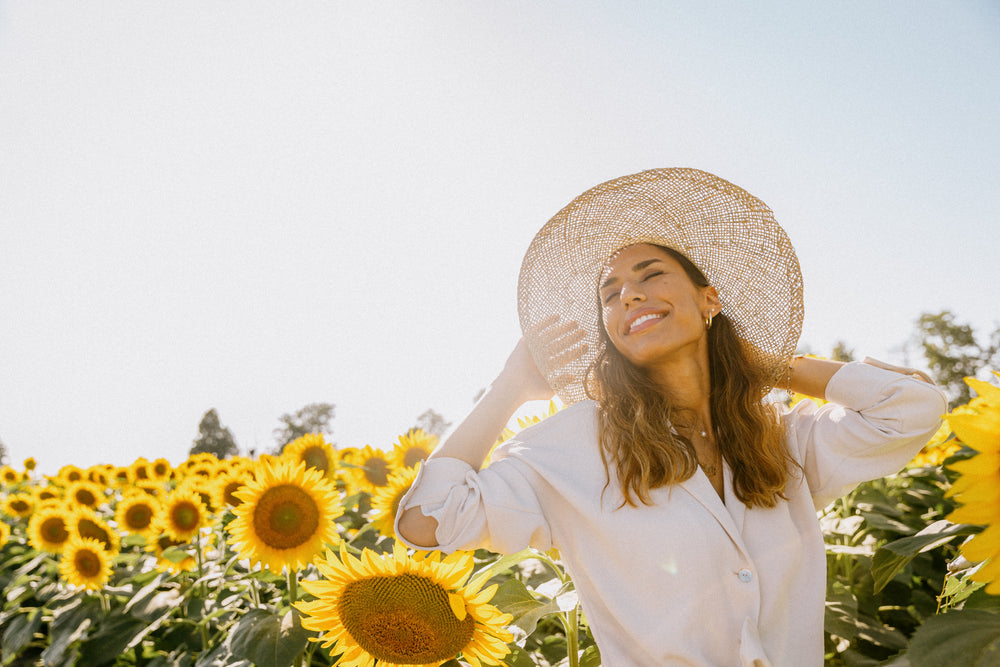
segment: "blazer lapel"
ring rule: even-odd
[[[724,481],[727,504],[723,504],[722,500],[703,471],[699,468],[694,475],[680,484],[682,488],[699,502],[718,522],[741,551],[746,552],[742,538],[741,533],[745,512],[745,506],[734,495],[732,489],[732,476],[728,466],[724,461]]]

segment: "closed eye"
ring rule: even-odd
[[[663,274],[665,272],[661,271],[653,271],[643,276],[642,280],[643,282],[647,281],[652,278]]]
[[[608,293],[605,295],[603,303],[607,305],[615,298],[618,296],[619,292],[615,291],[615,292]]]

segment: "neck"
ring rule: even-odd
[[[712,427],[710,394],[711,384],[707,351],[703,354],[693,355],[664,362],[648,370],[649,375],[670,399],[679,414],[684,415],[684,422],[690,421],[689,429],[699,431],[703,430],[711,432]]]

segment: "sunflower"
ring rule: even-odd
[[[111,483],[120,488],[124,488],[130,485],[134,481],[131,467],[127,466],[115,466],[112,470],[108,471],[110,477]]]
[[[64,492],[62,488],[58,486],[50,484],[37,484],[30,489],[36,505],[40,505],[47,502],[61,501]]]
[[[111,475],[108,470],[104,465],[97,465],[89,468],[85,471],[85,478],[103,488],[107,488],[111,486]]]
[[[198,476],[192,476],[184,479],[173,491],[191,492],[195,493],[199,498],[209,514],[214,514],[217,508],[215,502],[214,491],[215,477],[205,478]]]
[[[135,490],[126,493],[116,506],[115,521],[122,530],[128,533],[143,535],[148,538],[154,537],[157,533],[158,527],[156,521],[158,515],[160,503],[156,498],[142,491]]]
[[[60,554],[71,536],[68,512],[60,506],[53,504],[46,504],[33,514],[28,524],[28,536],[29,544],[37,550]]]
[[[34,510],[35,504],[33,496],[29,493],[25,492],[15,492],[5,497],[3,501],[2,511],[9,516],[16,518],[25,518],[30,516]]]
[[[427,458],[438,443],[438,436],[425,433],[422,429],[414,428],[398,438],[398,442],[394,447],[390,457],[392,465],[396,470],[411,468]]]
[[[233,510],[237,517],[227,526],[230,533],[229,542],[236,547],[241,558],[250,559],[252,564],[261,563],[274,573],[280,574],[284,568],[301,569],[320,553],[326,544],[335,542],[338,536],[334,520],[344,512],[334,488],[318,470],[287,461],[257,465],[256,478],[234,493],[243,502]]]
[[[75,504],[81,506],[89,507],[95,509],[105,502],[105,495],[102,487],[88,480],[79,480],[68,485],[65,494],[65,498]]]
[[[235,507],[243,502],[234,494],[246,484],[252,478],[242,470],[227,470],[220,475],[214,482],[212,490],[213,502],[213,506],[220,510],[227,508]]]
[[[332,445],[326,442],[323,434],[316,433],[303,435],[287,444],[281,454],[281,458],[290,460],[295,463],[302,462],[309,468],[318,469],[326,478],[332,478],[336,475],[337,455]]]
[[[173,473],[173,467],[167,459],[163,458],[158,458],[149,465],[149,472],[151,477],[158,480],[163,481],[170,479]]]
[[[0,521],[0,547],[2,547],[9,539],[11,532],[11,528],[6,522]]]
[[[508,644],[514,637],[502,627],[513,619],[488,604],[498,585],[479,590],[489,575],[481,576],[466,584],[474,563],[471,552],[456,552],[442,560],[439,553],[410,557],[398,541],[392,554],[377,554],[366,548],[359,559],[348,554],[342,544],[339,558],[328,550],[325,560],[317,558],[315,562],[323,579],[316,581],[304,580],[301,585],[317,600],[294,603],[303,614],[302,627],[322,633],[314,639],[341,656],[337,664],[346,667],[388,667],[403,665],[439,665],[461,653],[464,660],[473,666],[502,664],[501,659],[510,652]]]
[[[373,510],[372,526],[383,536],[395,538],[394,526],[396,513],[401,499],[409,490],[417,474],[419,467],[405,468],[391,475],[387,485],[378,489],[373,495],[371,501],[371,506]]]
[[[68,513],[67,524],[70,529],[71,538],[75,536],[94,539],[101,543],[106,551],[116,555],[120,549],[120,536],[111,526],[92,509],[84,506],[79,506]]]
[[[172,539],[182,543],[188,542],[197,536],[202,526],[208,524],[208,511],[201,499],[199,493],[192,488],[180,486],[166,495],[163,500],[159,510],[157,522],[162,531]]]
[[[11,466],[5,466],[0,467],[0,481],[5,485],[12,486],[22,481],[23,479],[23,475]]]
[[[388,483],[388,477],[393,470],[385,452],[367,445],[352,457],[351,466],[348,470],[349,480],[355,492],[364,491],[370,494]]]
[[[32,471],[36,468],[37,464],[36,460],[32,457],[29,457],[24,460],[23,464],[26,471]]]
[[[72,537],[66,545],[60,560],[59,571],[62,578],[68,583],[73,586],[90,590],[100,590],[111,577],[111,565],[112,555],[106,551],[98,540],[89,538]]]
[[[65,485],[85,478],[85,472],[76,466],[68,464],[61,467],[57,474],[57,476],[61,483]]]
[[[909,468],[941,465],[948,458],[953,455],[961,449],[961,444],[956,438],[952,437],[952,431],[946,420],[934,435],[908,465]]]
[[[947,494],[963,504],[946,517],[953,522],[986,525],[985,529],[960,547],[962,555],[972,562],[985,561],[970,578],[974,581],[988,583],[985,590],[991,594],[1000,594],[1000,388],[974,378],[964,379],[979,395],[963,409],[959,408],[946,415],[946,420],[959,440],[977,452],[973,457],[951,464],[950,468],[961,474]]]

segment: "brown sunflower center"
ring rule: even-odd
[[[429,452],[425,449],[421,447],[415,447],[407,450],[404,455],[403,461],[405,468],[414,467],[419,462],[424,460],[429,456]]]
[[[97,539],[109,550],[112,548],[112,543],[109,535],[103,527],[90,519],[86,518],[81,518],[77,524],[77,530],[81,537]]]
[[[97,554],[88,549],[78,549],[75,554],[74,559],[74,566],[76,571],[85,578],[93,578],[98,576],[101,571],[101,560]]]
[[[191,501],[184,500],[174,504],[170,512],[172,524],[182,531],[190,531],[195,529],[199,526],[200,518],[200,513],[198,507]]]
[[[223,494],[225,501],[229,506],[234,507],[240,505],[243,501],[234,494],[243,486],[243,482],[236,480],[232,480],[225,485],[223,492]]]
[[[16,513],[20,514],[25,513],[29,511],[31,507],[29,503],[24,500],[19,498],[11,500],[10,505],[11,509]]]
[[[358,645],[378,660],[398,664],[423,664],[444,661],[455,657],[473,638],[474,620],[470,614],[460,621],[450,607],[447,593],[439,584],[424,576],[407,573],[394,576],[382,576],[354,581],[347,585],[338,601],[338,612],[343,626]]]
[[[296,485],[284,484],[267,489],[258,500],[253,516],[254,530],[258,538],[269,547],[277,549],[287,549],[294,548],[304,543],[314,536],[319,526],[320,513],[316,502],[309,493]]]
[[[97,498],[95,494],[88,489],[81,488],[76,491],[75,496],[76,500],[81,504],[91,507],[95,507],[97,504]]]
[[[387,461],[381,458],[374,457],[367,460],[364,467],[366,477],[371,484],[378,487],[387,485],[388,477],[389,470]]]
[[[140,530],[148,528],[152,521],[154,513],[152,508],[145,504],[140,503],[132,505],[128,508],[124,515],[125,522],[128,529],[135,530]]]
[[[148,472],[146,466],[137,466],[135,469],[135,475],[136,479],[140,480],[144,480],[149,478]]]
[[[42,536],[45,541],[51,544],[62,544],[68,539],[69,535],[63,517],[48,517],[40,523],[39,529]]]
[[[326,453],[322,447],[314,446],[303,450],[301,454],[301,459],[308,467],[317,469],[324,473],[328,472],[329,466],[329,462]]]

